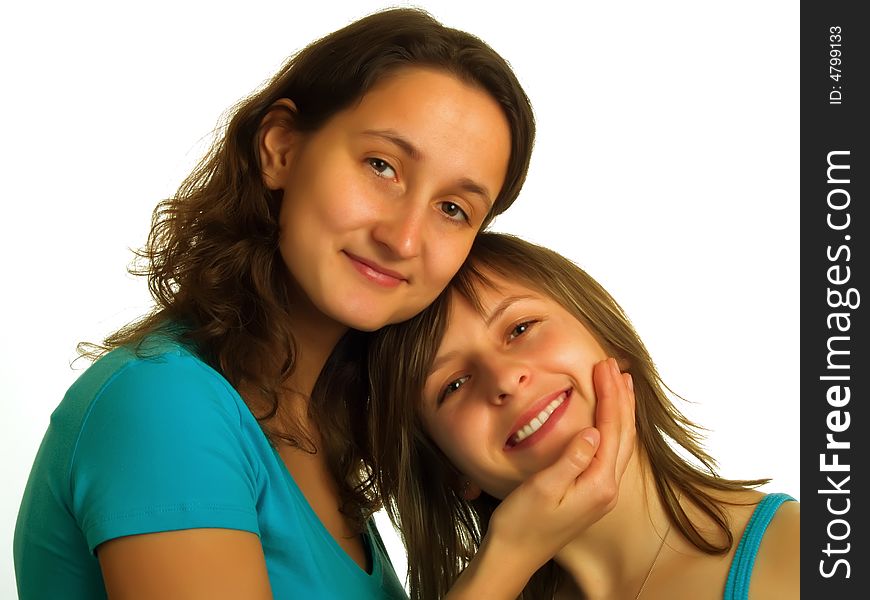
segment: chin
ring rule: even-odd
[[[349,328],[368,333],[375,332],[389,323],[382,320],[377,320],[375,321],[365,321],[350,323],[348,325]]]
[[[424,310],[425,306],[409,310],[396,311],[388,313],[380,311],[367,315],[362,311],[356,312],[351,319],[357,324],[349,324],[348,326],[358,330],[372,332],[386,326],[401,323],[410,319]]]
[[[391,323],[399,322],[390,318],[391,315],[387,314],[382,311],[372,310],[367,310],[363,307],[342,307],[341,310],[334,311],[331,316],[334,320],[351,329],[367,332],[373,332]]]
[[[407,298],[405,303],[399,302],[399,298],[385,298],[374,296],[368,296],[361,293],[354,296],[348,294],[343,297],[355,297],[355,302],[341,302],[333,297],[327,309],[330,318],[349,328],[369,332],[375,331],[385,326],[403,322],[413,317],[424,310],[428,303],[411,306],[407,306]]]

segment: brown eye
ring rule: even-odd
[[[378,158],[368,158],[366,161],[370,167],[375,173],[378,176],[387,179],[395,179],[397,176],[395,169],[385,160]]]
[[[470,376],[464,376],[450,382],[446,385],[439,398],[439,403],[444,401],[447,396],[456,392],[466,383]]]
[[[524,334],[533,326],[536,321],[525,321],[514,326],[511,330],[508,336],[509,340],[516,339]]]
[[[445,215],[451,219],[461,221],[468,221],[468,216],[457,203],[449,201],[445,201],[441,203],[440,208]]]

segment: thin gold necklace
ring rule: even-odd
[[[667,537],[673,524],[669,522],[668,528],[663,536],[659,547],[647,573],[634,599],[637,600],[643,591],[652,573],[662,551]]]

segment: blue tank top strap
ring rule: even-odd
[[[752,514],[736,550],[727,579],[724,595],[724,600],[748,600],[749,586],[751,577],[760,543],[767,528],[774,515],[783,502],[796,500],[789,495],[782,493],[773,493],[764,497],[759,503]]]

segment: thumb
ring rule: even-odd
[[[568,444],[560,456],[553,464],[539,472],[535,477],[541,489],[556,492],[559,497],[564,496],[568,489],[575,481],[589,466],[594,456],[600,441],[600,434],[596,428],[590,427],[578,433]]]

